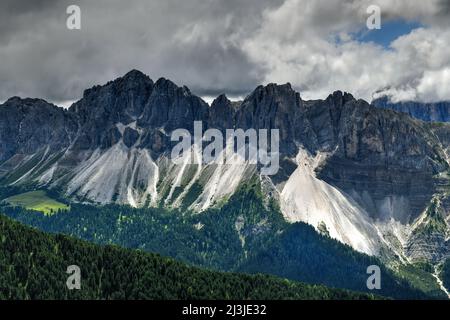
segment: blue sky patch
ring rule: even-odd
[[[401,36],[408,34],[413,30],[424,26],[421,23],[402,20],[392,20],[390,21],[382,21],[381,29],[370,30],[366,28],[360,31],[354,35],[354,39],[361,42],[373,42],[382,46],[389,49],[390,44],[396,39]]]

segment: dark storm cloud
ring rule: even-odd
[[[368,97],[379,88],[388,86],[401,87],[414,80],[421,85],[414,89],[428,99],[450,98],[450,92],[435,91],[430,83],[446,83],[449,64],[448,44],[449,0],[414,1],[408,0],[150,0],[0,0],[0,102],[14,95],[44,98],[56,103],[80,98],[84,89],[103,83],[120,76],[132,69],[139,69],[155,80],[165,76],[180,85],[186,85],[197,95],[217,96],[220,92],[241,97],[261,83],[274,82],[290,82],[312,98],[323,97],[338,87]],[[387,52],[370,44],[353,41],[351,34],[366,26],[367,6],[377,3],[382,9],[383,19],[419,20],[425,27],[396,42],[393,51]],[[82,30],[76,31],[66,29],[66,7],[71,4],[79,4],[82,15]],[[416,68],[410,68],[413,60]]]
[[[32,1],[18,0],[2,0],[0,3],[0,41],[5,41],[10,39],[15,34],[25,29],[29,28],[28,23],[39,21],[41,16],[43,18],[51,16],[52,9],[59,7],[63,1],[53,0],[36,0]]]
[[[441,0],[438,2],[439,8],[439,14],[442,15],[449,17],[450,15],[450,0]]]
[[[23,14],[32,11],[40,10],[44,10],[50,6],[55,5],[59,0],[35,0],[31,1],[9,0],[2,0],[1,4],[2,12],[0,13],[0,17],[4,18],[6,16],[10,14]]]
[[[172,0],[156,1],[135,0],[65,1],[48,0],[28,1],[1,0],[0,8],[0,100],[4,100],[13,95],[36,96],[57,102],[78,99],[86,88],[122,75],[133,68],[140,69],[152,78],[167,77],[178,83],[187,85],[197,94],[214,94],[223,92],[239,94],[256,86],[262,79],[263,67],[252,63],[240,47],[240,39],[249,35],[259,26],[263,10],[279,6],[283,1],[258,0],[240,1],[199,0],[179,1]],[[82,31],[66,30],[66,7],[71,4],[80,5],[82,16]]]

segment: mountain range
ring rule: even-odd
[[[450,124],[435,121],[448,121],[444,106],[436,106],[440,110],[419,114],[417,105],[398,106],[381,99],[370,104],[347,93],[336,91],[323,100],[303,100],[290,84],[259,86],[242,101],[231,101],[222,94],[209,105],[185,87],[180,87],[165,78],[154,81],[139,71],[133,70],[123,76],[102,86],[95,86],[85,91],[82,98],[66,110],[40,99],[12,97],[0,106],[0,183],[3,187],[22,191],[43,189],[56,194],[70,203],[101,206],[120,205],[138,209],[157,208],[200,216],[209,210],[219,210],[238,196],[243,187],[256,186],[266,208],[273,207],[281,213],[284,224],[305,223],[311,225],[318,233],[347,245],[357,251],[380,259],[389,265],[425,263],[438,267],[450,256],[450,160],[448,156],[450,144]],[[262,175],[259,166],[246,161],[230,164],[173,163],[169,157],[173,144],[170,138],[173,131],[181,128],[193,133],[195,121],[202,121],[204,128],[229,129],[278,129],[280,133],[280,169],[275,176]],[[251,236],[260,233],[270,221],[265,217],[256,222],[251,231],[243,232],[247,223],[243,215],[235,215],[232,222],[244,249]],[[249,209],[243,201],[241,210]]]

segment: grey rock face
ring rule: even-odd
[[[374,100],[372,102],[373,105],[380,108],[389,109],[405,113],[413,117],[425,121],[450,122],[450,101],[445,101],[433,103],[424,103],[411,101],[407,101],[395,103],[390,102],[389,98],[385,96]]]
[[[33,154],[44,146],[48,146],[50,152],[60,150],[68,147],[75,137],[78,128],[78,124],[73,114],[61,108],[59,108],[41,99],[22,99],[17,97],[13,97],[0,106],[0,162],[4,161],[16,154]]]
[[[415,235],[410,239],[406,248],[406,253],[411,260],[419,262],[424,261],[429,261],[434,264],[439,263],[443,261],[450,256],[450,241],[445,239],[445,235],[435,232],[437,233],[433,233],[425,235]]]
[[[315,146],[313,148],[332,151],[339,142],[339,133],[341,126],[340,122],[344,106],[347,103],[355,100],[352,95],[339,91],[337,91],[330,95],[329,95],[325,101],[321,100],[311,101],[304,102],[305,110],[305,116],[309,121],[314,136]]]
[[[106,149],[111,147],[120,141],[120,140],[122,136],[118,128],[116,127],[111,127],[107,132],[106,134],[102,135],[102,139],[100,144],[101,148]],[[88,137],[85,135],[81,135],[82,139]],[[77,140],[78,143],[83,142],[82,140]]]
[[[410,236],[406,245],[405,251],[408,257],[413,261],[429,261],[433,263],[439,263],[445,261],[446,258],[450,256],[450,239],[448,239],[449,233],[449,226],[447,221],[449,216],[450,208],[450,198],[447,196],[436,196],[431,202],[425,213],[425,215]]]
[[[203,100],[191,94],[187,87],[179,87],[169,80],[161,78],[155,84],[150,78],[139,71],[133,70],[124,76],[102,86],[96,86],[85,91],[83,98],[71,106],[69,111],[78,121],[80,125],[80,130],[73,147],[74,150],[91,150],[98,147],[108,148],[122,138],[126,146],[130,147],[136,143],[139,135],[136,130],[128,127],[121,134],[117,129],[118,124],[126,126],[135,123],[143,132],[140,147],[152,149],[152,151],[161,152],[167,151],[170,146],[168,136],[160,132],[170,133],[173,129],[184,128],[192,131],[194,120],[208,121],[209,107]]]
[[[252,128],[257,129],[279,129],[280,140],[281,142],[280,151],[288,155],[295,155],[297,148],[295,143],[303,134],[308,125],[304,125],[305,120],[303,114],[302,101],[299,94],[293,90],[290,84],[281,85],[269,84],[270,85],[257,87],[242,103],[237,111],[235,123],[237,128],[247,129]]]
[[[209,116],[208,127],[214,128],[224,131],[222,130],[230,129],[235,127],[235,118],[237,110],[241,104],[235,104],[228,99],[224,94],[222,94],[214,100],[209,111]]]
[[[94,149],[100,146],[107,147],[112,143],[107,142],[113,137],[117,138],[117,132],[115,132],[113,127],[118,123],[126,125],[134,121],[141,115],[153,89],[153,82],[149,77],[138,71],[132,70],[123,77],[110,82],[103,86],[96,86],[85,91],[82,99],[72,105],[69,110],[78,119],[81,128],[80,133],[74,146],[74,149],[85,150]]]
[[[195,120],[206,121],[208,118],[209,107],[204,101],[196,96],[192,95],[187,87],[179,87],[169,80],[162,78],[155,83],[153,90],[146,103],[142,114],[138,119],[137,124],[142,127],[161,128],[168,133],[179,128],[184,128],[189,130],[193,130],[193,124]]]
[[[128,127],[127,127],[124,132],[123,137],[124,144],[128,147],[132,147],[137,141],[139,137],[139,135],[138,131],[135,130]]]
[[[432,176],[448,168],[443,151],[435,148],[438,143],[436,137],[424,128],[422,124],[403,114],[374,108],[364,101],[354,99],[350,96],[337,92],[324,101],[317,101],[310,104],[307,113],[320,146],[326,150],[334,150],[333,154],[317,172],[320,178],[336,186],[351,195],[377,219],[393,217],[405,223],[418,216],[427,205],[436,188],[436,183]]]

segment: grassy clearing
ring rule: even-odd
[[[23,193],[13,196],[3,200],[13,206],[18,206],[26,208],[26,209],[38,211],[43,213],[46,215],[51,215],[56,213],[59,209],[64,210],[68,210],[69,206],[53,199],[48,196],[45,191],[41,190]]]

